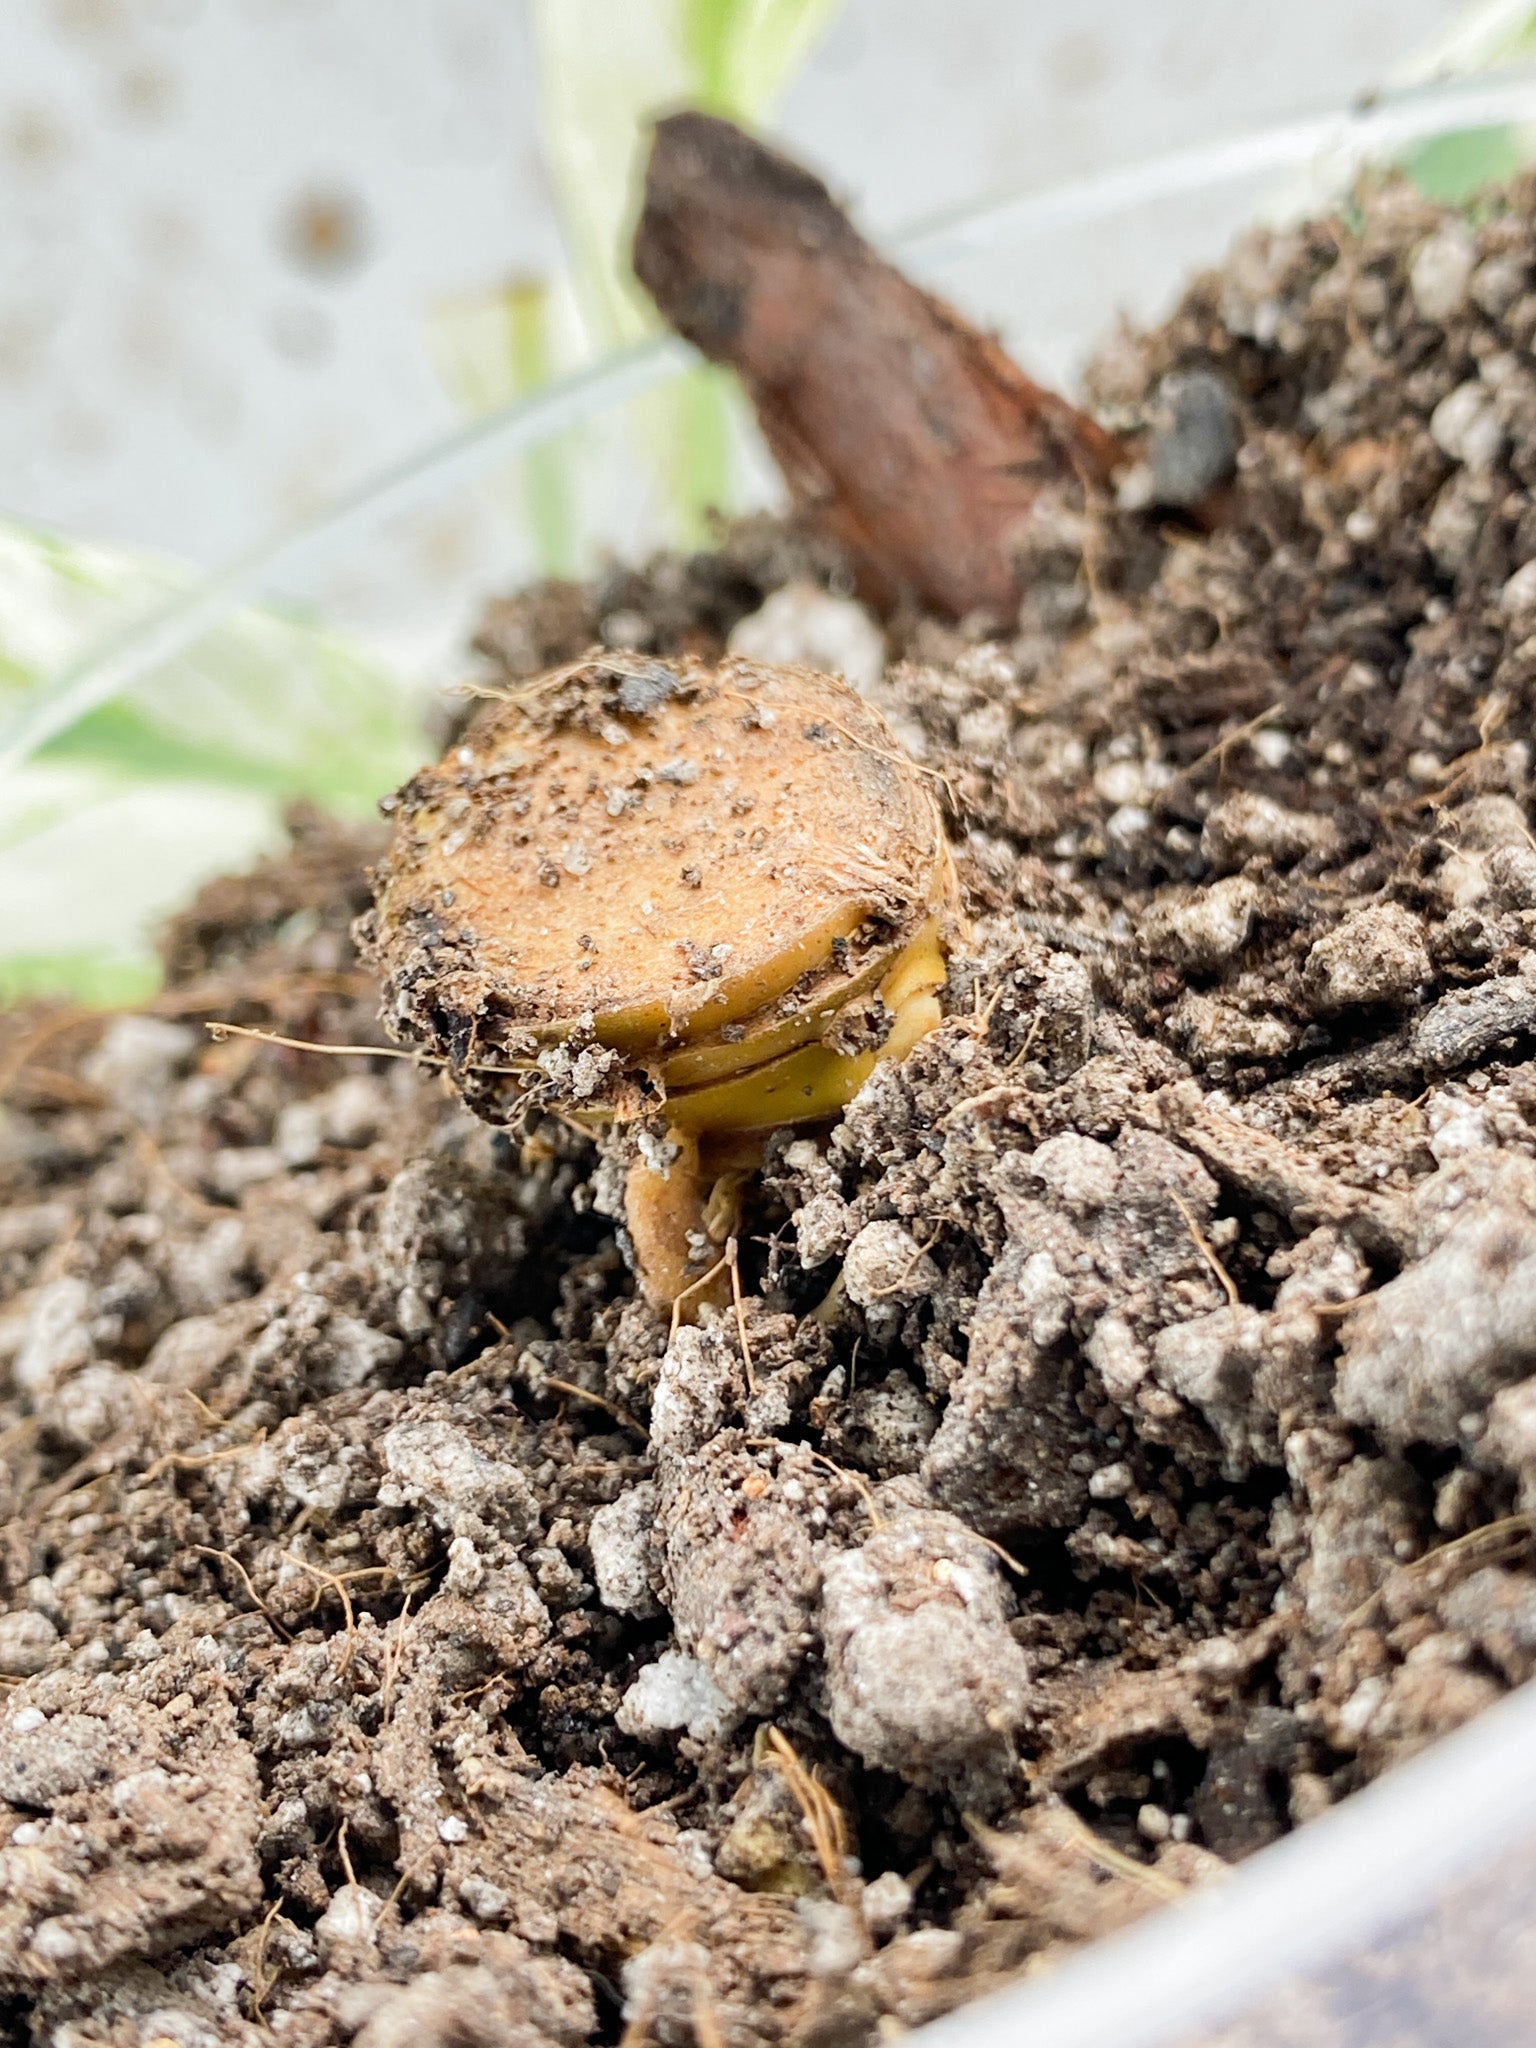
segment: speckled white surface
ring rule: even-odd
[[[212,564],[454,423],[423,342],[424,313],[435,300],[557,262],[558,240],[538,157],[532,72],[520,0],[3,0],[0,65],[0,508],[84,533],[151,544]],[[851,0],[785,102],[777,128],[881,231],[999,187],[1036,184],[1256,121],[1336,103],[1373,84],[1457,12],[1456,0],[1295,0],[1283,9],[1242,0]],[[944,288],[1002,327],[1032,366],[1060,376],[1118,301],[1152,311],[1192,259],[1215,256],[1255,195],[1235,193],[1189,202],[1067,246],[1038,247],[943,277]],[[380,628],[456,610],[523,567],[502,499],[480,491],[414,521],[402,542],[332,570],[309,594]]]

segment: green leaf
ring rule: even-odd
[[[700,106],[750,125],[759,123],[836,13],[841,0],[624,0],[533,0],[530,12],[541,85],[541,127],[560,208],[573,297],[585,329],[581,345],[589,355],[634,341],[660,325],[655,310],[631,275],[630,252],[650,121],[682,105]],[[673,542],[692,546],[705,538],[708,511],[729,509],[736,493],[735,452],[742,437],[746,407],[732,379],[703,369],[630,407],[627,426],[645,472],[660,479],[671,510]]]
[[[1474,74],[1529,56],[1536,47],[1536,7],[1531,0],[1480,0],[1462,10],[1443,31],[1419,47],[1392,74],[1388,84],[1397,88]]]
[[[277,613],[249,610],[233,613],[196,645],[69,726],[4,779],[0,812],[0,993],[48,990],[96,1001],[107,988],[140,991],[155,980],[154,930],[203,881],[281,845],[284,803],[305,796],[341,812],[362,813],[419,765],[427,746],[418,701],[382,663],[335,633]],[[47,694],[72,660],[195,581],[194,575],[155,558],[0,524],[0,727]]]
[[[593,347],[632,341],[655,328],[656,314],[631,275],[629,247],[637,205],[646,118],[690,99],[694,81],[685,31],[686,0],[534,0],[530,10],[540,82],[540,121],[545,157],[553,176],[575,294]]]
[[[1536,7],[1531,0],[1481,0],[1458,15],[1444,32],[1419,49],[1393,74],[1392,85],[1406,88],[1442,79],[1468,76],[1525,60],[1536,54]],[[1429,197],[1450,205],[1465,204],[1486,186],[1507,181],[1536,156],[1536,131],[1523,124],[1448,133],[1407,152],[1401,160],[1403,170]]]
[[[533,0],[531,16],[540,81],[542,137],[557,194],[576,294],[594,344],[634,340],[657,325],[654,309],[632,278],[629,256],[649,122],[680,105],[703,105],[750,126],[760,122],[836,13],[841,0],[624,0]]]
[[[1530,133],[1521,128],[1508,126],[1458,132],[1438,137],[1405,156],[1402,168],[1426,196],[1445,205],[1463,206],[1488,186],[1509,181],[1533,155]]]
[[[749,123],[763,118],[833,19],[841,0],[686,0],[685,29],[693,74],[694,103]]]
[[[110,955],[88,951],[75,954],[52,953],[33,957],[18,956],[0,957],[0,1005],[35,999],[53,1000],[65,994],[87,1007],[101,1009],[130,1008],[147,1002],[158,990],[160,979],[157,963],[151,958],[121,961]]]
[[[127,690],[115,703],[82,719],[48,746],[49,756],[116,759],[121,746],[139,770],[236,781],[354,811],[365,808],[420,761],[420,717],[405,687],[377,660],[333,631],[270,612],[247,610],[233,614],[202,641]],[[82,651],[195,581],[192,574],[147,556],[0,525],[0,721]]]
[[[519,277],[492,291],[442,302],[428,317],[428,345],[448,391],[473,414],[495,411],[540,388],[557,374],[560,361],[569,351],[562,337],[554,290],[544,279]],[[519,458],[519,496],[541,567],[546,575],[572,575],[580,568],[574,499],[581,436],[571,433],[552,437]]]
[[[39,761],[27,764],[8,779],[4,820],[0,830],[0,902],[5,905],[0,961],[0,988],[93,996],[107,982],[138,985],[158,979],[152,940],[156,927],[212,875],[245,865],[282,844],[281,807],[269,797],[211,782],[146,779],[95,764]]]

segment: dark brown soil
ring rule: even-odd
[[[494,1131],[412,1063],[205,1039],[210,1017],[331,1044],[377,1043],[376,1000],[349,938],[381,840],[301,818],[289,859],[207,891],[169,936],[167,994],[135,1016],[15,1015],[4,1065],[0,1474],[0,2000],[17,2041],[315,2044],[862,2043],[945,2009],[1218,1873],[1484,1707],[1536,1666],[1536,846],[1529,829],[1536,666],[1536,252],[1528,187],[1467,228],[1393,185],[1341,220],[1245,241],[1158,332],[1113,343],[1091,383],[1100,419],[1148,438],[1117,505],[1059,491],[1036,508],[1023,612],[1005,631],[898,620],[874,698],[943,787],[974,923],[941,1030],[870,1083],[834,1130],[777,1136],[749,1224],[744,1309],[675,1333],[633,1294],[612,1185],[589,1142],[552,1118]],[[859,628],[826,550],[755,523],[707,556],[509,600],[481,641],[491,679],[527,676],[593,641],[713,655],[737,627],[760,658]]]

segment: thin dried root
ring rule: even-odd
[[[635,1433],[643,1440],[648,1439],[649,1433],[645,1425],[627,1409],[607,1397],[560,1378],[546,1375],[541,1382],[543,1386],[599,1408],[613,1416],[621,1425]]]
[[[1241,1297],[1236,1284],[1203,1231],[1194,1212],[1175,1190],[1169,1189],[1170,1197],[1182,1216],[1194,1245],[1225,1291],[1230,1305],[1236,1307],[1240,1305]]]
[[[769,1725],[763,1736],[763,1750],[784,1778],[802,1814],[828,1888],[835,1898],[847,1903],[853,1885],[847,1865],[848,1835],[844,1813],[830,1792],[805,1765],[790,1741],[778,1727]]]
[[[753,1361],[747,1331],[740,1277],[737,1238],[733,1234],[727,1241],[725,1255],[729,1274],[738,1335],[749,1392],[755,1395],[757,1389],[754,1374]]]
[[[190,1547],[194,1552],[229,1564],[236,1571],[256,1608],[285,1643],[293,1641],[292,1635],[274,1616],[258,1592],[244,1564],[231,1551],[195,1544]]]
[[[447,1070],[454,1064],[444,1057],[409,1049],[371,1044],[340,1044],[306,1040],[255,1027],[245,1026],[224,1020],[206,1022],[204,1027],[215,1044],[234,1037],[300,1051],[343,1057],[363,1057],[402,1060],[424,1067]],[[481,1076],[534,1074],[540,1071],[533,1062],[504,1065],[473,1063],[455,1071]]]

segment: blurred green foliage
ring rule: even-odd
[[[472,411],[488,411],[658,329],[658,315],[632,277],[630,251],[651,118],[687,104],[751,125],[761,123],[837,11],[839,0],[624,0],[530,0],[544,151],[556,195],[566,253],[565,272],[544,280],[519,279],[437,309],[428,325],[431,350],[451,390]],[[545,573],[572,574],[592,564],[583,540],[599,523],[582,515],[618,472],[650,483],[650,530],[678,546],[703,541],[710,511],[729,509],[737,499],[743,443],[753,430],[734,381],[703,365],[661,391],[631,402],[621,420],[562,436],[521,463],[519,499]],[[617,433],[627,445],[616,463],[598,443]]]
[[[98,1002],[138,998],[157,983],[153,928],[205,878],[235,868],[281,843],[283,806],[301,796],[342,813],[362,814],[419,763],[425,744],[419,705],[387,667],[341,636],[310,621],[250,609],[232,614],[196,646],[78,720],[6,776],[0,820],[0,998],[52,991]],[[142,618],[197,580],[193,573],[145,555],[0,523],[0,732],[34,696],[47,692],[75,656]]]
[[[1399,87],[1425,84],[1435,79],[1465,76],[1536,58],[1536,7],[1531,0],[1474,0],[1446,29],[1398,72],[1392,83]],[[1470,202],[1485,186],[1506,181],[1536,156],[1536,130],[1522,124],[1449,133],[1418,146],[1402,158],[1402,167],[1428,196],[1451,206]]]

